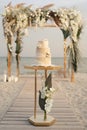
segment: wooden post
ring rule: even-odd
[[[47,69],[45,69],[45,81],[47,77]]]
[[[34,105],[34,119],[36,119],[36,113],[37,101],[37,69],[35,69],[35,90],[34,97],[35,95],[34,100],[35,98]]]
[[[67,61],[66,54],[66,39],[64,39],[64,78],[66,78],[66,59]]]
[[[47,113],[45,109],[44,114],[44,122],[47,118]],[[45,69],[45,82],[47,78],[47,69]]]
[[[20,58],[19,60],[19,54],[16,55],[17,67],[17,71],[16,69],[17,73],[17,77],[19,77],[20,71],[19,66],[19,62]]]
[[[71,82],[75,82],[75,79],[74,72],[73,68],[71,68]]]
[[[7,74],[9,78],[11,75],[11,59],[12,55],[10,51],[8,50],[7,63]]]
[[[15,43],[16,41],[16,57],[17,67],[16,71],[17,69],[17,75],[18,77],[20,73],[20,69],[19,71],[20,68],[19,65],[20,61],[20,57],[21,47],[22,40],[21,42],[22,37],[20,27],[17,31],[17,37]]]

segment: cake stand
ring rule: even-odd
[[[50,70],[60,70],[61,68],[61,66],[54,66],[56,65],[48,66],[41,66],[34,65],[30,66],[24,66],[25,69],[30,69],[35,71],[35,87],[34,96],[35,94],[34,101],[34,115],[28,119],[30,123],[36,126],[48,126],[52,125],[55,121],[55,118],[51,116],[47,115],[47,119],[45,120],[43,119],[43,115],[36,115],[37,109],[37,71],[40,70],[44,70],[45,74],[45,80],[47,77],[47,71]]]

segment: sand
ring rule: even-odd
[[[19,93],[24,85],[25,80],[21,80],[20,78],[17,82],[11,81],[13,82],[4,82],[3,80],[3,76],[0,76],[0,120],[1,120],[5,113],[6,112],[13,101]]]
[[[61,79],[59,79],[59,81],[58,85],[62,92],[65,94],[68,101],[71,105],[75,114],[76,114],[79,119],[83,124],[86,128],[87,130],[87,73],[76,73],[75,76],[75,82],[73,83],[70,82],[70,79],[65,79],[67,80]]]
[[[55,80],[58,85],[58,88],[61,89],[61,90],[65,95],[67,99],[67,100],[70,104],[71,105],[74,112],[82,123],[83,123],[86,128],[87,128],[87,73],[79,73],[75,74],[75,82],[73,83],[70,82],[70,78],[68,78],[64,79],[63,77],[59,78],[57,74]],[[22,86],[23,88],[25,81],[26,83],[26,78],[20,78],[18,82],[14,83],[16,82],[2,82],[4,81],[0,80],[0,118],[1,119],[13,101],[20,92],[22,90]]]

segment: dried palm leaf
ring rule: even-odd
[[[72,67],[75,73],[76,71],[77,73],[78,65],[78,64],[80,60],[80,52],[78,46],[78,44],[76,43],[72,43],[72,47],[69,46],[67,49],[67,52],[69,56],[68,63],[68,67]]]
[[[9,10],[13,8],[12,3],[11,5],[12,2],[9,3],[9,4],[5,6],[5,9],[9,9]]]
[[[19,8],[24,6],[25,3],[19,3],[21,4],[17,4],[15,7],[15,8]]]
[[[6,7],[11,7],[12,5],[12,1],[10,2],[9,3]]]
[[[40,9],[45,9],[46,10],[55,5],[53,4],[49,4],[44,6]]]
[[[50,11],[49,15],[54,21],[57,26],[59,26],[59,23],[61,23],[59,16],[55,16],[55,12],[51,11]]]
[[[11,27],[15,22],[15,19],[13,19],[13,20],[9,22],[7,27]]]
[[[32,4],[27,7],[30,8],[33,6],[33,5]]]

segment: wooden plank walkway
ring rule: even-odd
[[[26,82],[22,90],[19,95],[15,100],[6,113],[0,123],[0,130],[46,130],[44,129],[49,130],[84,130],[84,128],[82,124],[78,119],[74,113],[71,106],[68,103],[63,93],[59,90],[55,93],[54,100],[54,104],[51,113],[48,114],[52,116],[56,119],[56,121],[53,125],[46,127],[40,127],[34,126],[28,122],[28,118],[32,116],[33,114],[34,108],[34,81],[33,77],[28,77],[22,79]],[[43,111],[41,111],[37,102],[37,114],[39,113],[43,113]],[[40,89],[41,83],[38,77],[38,89],[37,94],[39,90]],[[54,83],[56,86],[55,82],[54,80]]]

